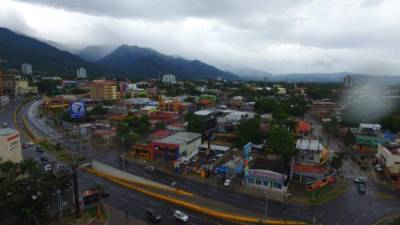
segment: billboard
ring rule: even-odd
[[[70,117],[73,119],[78,119],[84,117],[86,113],[86,105],[84,101],[75,101],[70,104]]]
[[[336,182],[336,174],[332,174],[325,177],[321,178],[320,179],[311,181],[306,183],[306,191],[314,191],[321,188],[334,183]]]

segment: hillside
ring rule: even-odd
[[[90,75],[102,74],[111,71],[95,64],[86,61],[68,52],[60,50],[50,45],[38,40],[22,35],[13,32],[4,28],[0,28],[0,60],[4,60],[8,62],[0,64],[4,68],[12,68],[19,69],[22,63],[26,62],[32,64],[35,71],[39,71],[69,75],[75,74],[76,69],[80,67],[85,67]]]
[[[236,75],[229,72],[223,71],[215,67],[202,62],[198,60],[189,60],[170,56],[162,54],[152,49],[133,46],[122,45],[108,55],[95,62],[106,67],[125,74],[128,74],[133,77],[148,78],[157,78],[164,74],[170,73],[175,75],[179,79],[201,79],[210,78],[215,79],[220,76],[224,79],[231,80],[240,78]]]

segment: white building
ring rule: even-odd
[[[400,184],[400,145],[396,143],[391,143],[393,144],[381,145],[381,143],[378,147],[378,151],[376,155],[377,158],[379,162],[384,168],[384,173],[387,178],[393,182]]]
[[[87,74],[86,69],[85,69],[81,67],[82,68],[77,69],[76,74],[77,74],[77,78],[80,79],[85,79],[87,78]]]
[[[17,163],[22,161],[21,145],[19,132],[13,129],[7,128],[3,129],[0,129],[0,162],[13,161],[11,162]]]
[[[24,75],[31,75],[32,73],[32,65],[27,63],[23,63],[21,66],[21,70]]]
[[[171,84],[175,84],[176,82],[176,80],[175,75],[171,74],[165,74],[164,76],[163,74],[162,81],[164,83]]]

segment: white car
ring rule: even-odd
[[[365,183],[367,180],[367,178],[365,177],[356,177],[354,180],[355,183]]]
[[[183,222],[187,222],[189,219],[188,215],[183,212],[179,210],[175,210],[173,214],[173,215],[175,218],[175,219]]]
[[[227,186],[225,187],[230,186],[231,182],[231,180],[230,179],[226,179],[224,183],[224,186]]]
[[[384,171],[383,167],[379,164],[376,164],[375,167],[376,171],[380,172]]]

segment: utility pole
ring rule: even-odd
[[[62,193],[60,189],[57,190],[57,191],[59,202],[59,211],[60,209],[59,217],[61,218],[59,218],[62,225],[63,225],[63,213],[62,200],[61,195]]]

